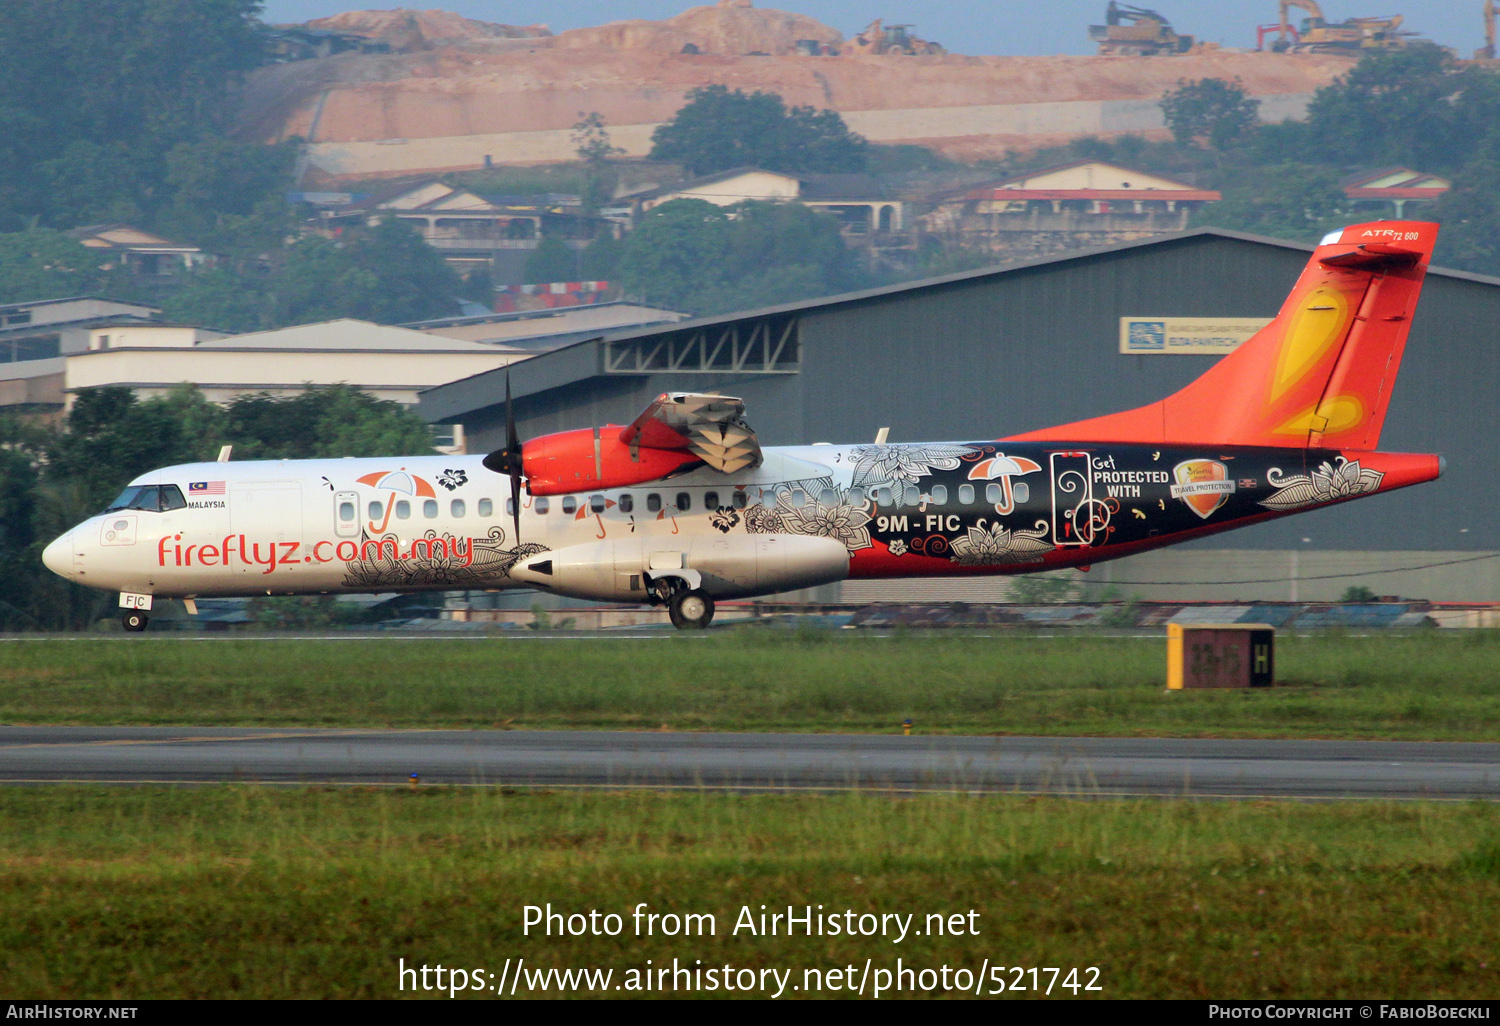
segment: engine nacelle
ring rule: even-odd
[[[686,450],[650,448],[623,443],[619,438],[624,429],[616,424],[596,429],[579,429],[539,437],[526,442],[522,448],[522,459],[528,490],[533,495],[546,496],[623,487],[660,480],[685,466],[701,462],[700,457]]]
[[[780,534],[727,537],[640,538],[584,544],[536,554],[511,569],[512,579],[561,595],[599,601],[643,602],[648,599],[647,583],[659,577],[676,577],[716,599],[744,598],[831,583],[848,577],[850,559],[844,544],[832,538]]]

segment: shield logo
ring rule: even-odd
[[[1183,461],[1174,467],[1171,495],[1182,500],[1200,518],[1207,519],[1227,502],[1228,497],[1236,491],[1236,482],[1230,478],[1226,466],[1220,462],[1204,459]]]

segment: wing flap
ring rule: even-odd
[[[633,447],[690,452],[721,473],[731,474],[758,467],[763,463],[763,455],[754,431],[744,420],[745,405],[741,399],[713,394],[687,393],[664,393],[620,433],[620,441]]]

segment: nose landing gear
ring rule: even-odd
[[[149,617],[143,613],[136,611],[127,611],[121,617],[122,627],[128,632],[140,632],[145,630],[149,621]]]

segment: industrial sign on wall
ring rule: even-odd
[[[1121,317],[1120,322],[1120,352],[1124,354],[1224,355],[1238,347],[1271,322],[1269,318],[1158,317]]]

